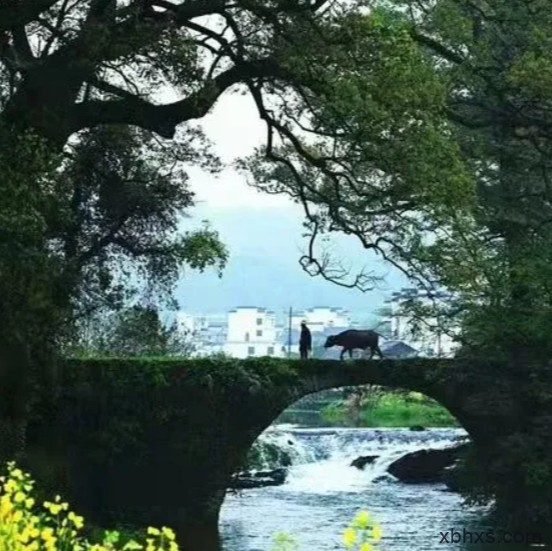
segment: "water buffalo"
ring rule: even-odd
[[[324,348],[330,348],[334,346],[342,346],[343,348],[340,357],[341,361],[348,350],[350,358],[352,358],[352,351],[355,349],[360,349],[365,350],[369,348],[371,349],[370,360],[376,352],[380,358],[384,357],[378,345],[379,335],[378,333],[372,330],[347,330],[337,335],[328,337],[324,346]]]

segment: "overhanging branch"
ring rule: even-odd
[[[128,97],[119,100],[105,101],[92,101],[76,105],[73,109],[71,120],[71,132],[100,124],[132,124],[152,131],[163,137],[172,138],[178,125],[183,122],[205,116],[217,101],[221,94],[236,84],[260,77],[277,77],[282,75],[282,70],[278,64],[270,58],[240,63],[226,70],[207,83],[198,91],[179,101],[163,105],[156,105],[138,97]]]
[[[23,26],[33,21],[42,13],[56,4],[59,0],[0,0],[0,32],[7,31],[15,27]]]

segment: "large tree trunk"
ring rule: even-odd
[[[0,285],[0,461],[19,459],[24,454],[26,426],[36,389],[50,384],[49,370],[53,367],[52,355],[55,338],[64,319],[63,315],[68,293],[60,278],[58,263],[49,248],[46,236],[47,229],[43,214],[46,202],[51,199],[44,183],[52,164],[51,151],[34,137],[19,133],[17,127],[5,127],[0,124]]]
[[[504,279],[505,292],[502,298],[504,315],[501,320],[493,320],[497,326],[501,325],[502,333],[497,341],[515,365],[536,360],[545,361],[550,350],[549,337],[539,334],[539,324],[544,303],[541,294],[542,283],[539,279],[535,264],[535,256],[543,252],[536,249],[542,248],[544,233],[548,231],[544,226],[538,231],[534,231],[534,214],[524,201],[524,195],[536,192],[531,187],[538,184],[539,176],[527,168],[527,161],[522,157],[525,146],[512,140],[511,129],[498,126],[495,137],[498,154],[498,172],[497,191],[490,197],[494,203],[488,207],[497,213],[493,221],[504,239],[504,257],[506,268]]]

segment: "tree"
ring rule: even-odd
[[[50,388],[56,352],[79,340],[73,333],[82,326],[82,318],[119,309],[138,293],[147,289],[160,305],[171,301],[174,284],[185,266],[202,271],[210,267],[222,270],[228,255],[216,232],[207,226],[194,232],[181,233],[178,226],[193,202],[182,163],[188,161],[213,164],[213,160],[196,146],[193,152],[183,144],[169,150],[146,133],[126,128],[100,128],[86,132],[62,154],[53,157],[41,140],[19,140],[18,156],[4,164],[17,162],[12,171],[5,170],[2,184],[4,193],[0,216],[0,227],[5,238],[0,249],[0,287],[2,291],[2,332],[0,338],[1,376],[9,393],[2,398],[4,428],[0,433],[0,452],[10,458],[23,450],[25,421],[36,386]]]
[[[196,334],[191,330],[182,328],[175,322],[168,324],[162,322],[158,310],[150,304],[142,300],[131,306],[115,312],[97,311],[93,315],[81,318],[77,322],[77,331],[71,342],[67,343],[65,353],[71,356],[83,357],[92,356],[110,356],[123,357],[146,356],[162,356],[182,358],[190,358],[197,350]]]
[[[48,381],[49,370],[33,372],[32,366],[44,365],[56,344],[53,337],[64,322],[67,312],[56,303],[61,290],[59,276],[61,269],[56,259],[48,254],[42,213],[51,200],[49,185],[51,175],[55,166],[55,160],[41,142],[29,136],[10,136],[0,129],[0,141],[10,142],[9,154],[0,149],[0,165],[11,169],[4,169],[1,176],[2,197],[0,204],[0,428],[0,459],[16,457],[24,449],[26,434],[26,421],[35,387]]]
[[[111,333],[107,335],[107,339],[105,351],[110,354],[122,357],[133,356],[163,356],[173,354],[178,348],[179,355],[188,355],[191,351],[187,342],[178,333],[175,324],[165,327],[161,321],[158,313],[155,309],[138,305],[125,310],[116,316]]]
[[[517,414],[498,448],[478,449],[476,496],[493,497],[517,522],[545,525],[551,509],[551,489],[549,392],[552,321],[551,271],[552,267],[550,161],[552,157],[550,95],[552,17],[548,1],[505,0],[474,2],[470,0],[439,0],[429,3],[399,0],[374,3],[375,9],[367,16],[354,17],[349,28],[351,45],[363,44],[358,35],[376,37],[379,48],[362,48],[354,59],[332,65],[330,55],[322,84],[327,93],[318,95],[312,112],[296,121],[305,130],[299,140],[290,133],[290,128],[266,117],[270,129],[282,138],[247,164],[254,170],[254,184],[269,192],[286,193],[303,205],[311,233],[311,252],[320,236],[335,231],[355,236],[366,249],[377,252],[435,297],[445,288],[453,294],[450,300],[434,306],[412,304],[418,317],[438,317],[446,324],[461,324],[464,351],[497,361],[489,371],[496,382],[518,390],[514,399]],[[492,412],[512,403],[495,388],[486,388],[488,425],[497,431]],[[307,262],[315,272],[333,278],[313,252]],[[363,281],[354,277],[345,284],[363,288]],[[474,413],[486,406],[473,403]]]
[[[546,356],[552,348],[552,296],[549,284],[552,267],[550,221],[550,95],[541,78],[552,69],[547,47],[552,25],[547,2],[505,1],[483,3],[477,8],[470,0],[441,0],[425,7],[414,1],[378,2],[369,16],[350,15],[349,41],[360,49],[352,57],[329,58],[327,73],[320,69],[320,84],[327,93],[318,95],[308,116],[300,118],[299,106],[294,115],[304,134],[298,140],[288,126],[266,117],[269,128],[280,140],[249,162],[257,186],[270,192],[286,193],[303,205],[311,234],[311,251],[304,264],[314,272],[334,280],[326,262],[320,262],[314,254],[317,237],[335,231],[356,236],[366,249],[376,252],[434,295],[446,287],[455,294],[443,310],[438,303],[430,315],[462,322],[464,343],[515,358],[521,351],[530,356]],[[363,288],[363,280],[358,277],[347,284]]]
[[[85,131],[102,126],[133,126],[173,140],[178,147],[189,146],[190,156],[200,154],[204,145],[193,122],[207,114],[224,91],[245,90],[255,99],[264,117],[267,113],[265,102],[273,103],[276,116],[287,117],[285,104],[277,101],[286,95],[302,103],[307,110],[317,80],[308,76],[309,60],[298,55],[307,39],[319,43],[327,27],[337,27],[344,14],[356,8],[357,2],[240,0],[230,3],[225,0],[133,0],[126,2],[104,0],[16,2],[5,0],[0,7],[0,179],[1,196],[13,193],[36,220],[33,237],[17,255],[3,249],[0,264],[5,266],[0,287],[19,299],[14,309],[9,303],[3,313],[5,328],[0,344],[0,356],[6,358],[6,369],[29,382],[13,358],[12,342],[20,342],[18,357],[37,357],[47,341],[55,351],[59,346],[60,335],[71,320],[76,295],[86,308],[104,298],[116,299],[119,274],[126,268],[115,263],[129,257],[145,259],[144,250],[148,249],[151,264],[171,280],[175,273],[175,258],[196,258],[201,266],[208,262],[201,252],[207,250],[209,258],[220,253],[215,237],[208,232],[187,241],[187,249],[173,243],[166,255],[155,254],[158,244],[151,240],[156,223],[166,233],[174,222],[173,211],[169,221],[144,214],[141,192],[132,196],[138,213],[126,232],[121,228],[119,237],[111,235],[126,214],[121,201],[139,186],[121,185],[121,179],[138,175],[124,162],[115,170],[106,151],[99,165],[113,172],[120,184],[100,186],[98,179],[86,177],[84,190],[75,185],[70,173],[82,175],[88,161],[82,147],[89,147],[92,156],[102,157],[101,140],[118,141],[116,136],[91,136]],[[58,158],[72,136],[83,141],[74,153],[80,159],[67,170]],[[38,149],[59,162],[47,172],[35,171],[30,179],[27,168],[36,166],[35,155]],[[40,282],[40,309],[30,308],[28,277],[34,286]],[[346,51],[350,45],[334,31],[332,43],[324,41],[325,46]],[[6,216],[6,228],[18,238],[25,226]],[[162,96],[172,87],[178,99],[162,103]],[[33,139],[41,148],[22,150],[20,144]],[[44,266],[44,281],[36,277],[39,257]],[[147,227],[150,240],[144,244],[137,234]],[[30,362],[36,372],[52,361]],[[100,208],[101,221],[91,218],[91,208]],[[149,197],[164,190],[154,186],[148,190]],[[11,457],[14,443],[1,445]],[[53,316],[57,323],[38,323]],[[107,223],[100,232],[94,223]],[[23,404],[28,400],[10,397]],[[186,202],[185,193],[177,201]],[[143,269],[147,262],[137,261]],[[8,277],[9,273],[27,275]],[[25,323],[32,317],[37,323]]]
[[[61,1],[33,3],[33,9],[11,2],[0,29],[8,39],[2,50],[3,71],[11,78],[4,88],[3,108],[0,118],[6,124],[33,128],[41,135],[62,144],[76,131],[102,124],[129,124],[143,127],[166,137],[173,137],[179,124],[204,116],[223,93],[239,83],[260,92],[281,81],[293,88],[302,85],[294,79],[283,55],[290,48],[297,48],[300,35],[313,30],[325,21],[337,17],[345,8],[338,3],[327,0],[262,2],[258,0],[242,0],[231,3],[224,0],[195,0],[180,2],[153,0],[133,0],[124,3],[113,0],[86,0],[75,4]],[[153,99],[170,84],[178,90],[179,100],[159,105]],[[343,3],[352,9],[357,3]]]
[[[88,315],[96,309],[117,310],[147,286],[150,297],[155,295],[159,304],[172,300],[172,288],[185,266],[202,271],[211,266],[221,272],[227,260],[227,252],[216,233],[207,226],[193,232],[182,233],[179,229],[180,222],[194,204],[183,162],[217,165],[211,156],[198,151],[199,147],[190,148],[185,144],[171,148],[159,143],[147,132],[123,127],[119,128],[100,128],[85,132],[69,151],[59,178],[60,195],[64,204],[50,213],[48,221],[49,238],[58,243],[68,280],[74,280],[74,302],[78,315]],[[67,215],[60,218],[60,210]]]

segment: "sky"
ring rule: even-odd
[[[305,273],[299,265],[299,258],[306,245],[302,236],[302,209],[287,197],[264,194],[249,186],[244,175],[238,173],[229,166],[236,159],[252,153],[254,148],[264,143],[265,131],[249,96],[227,94],[221,98],[211,113],[202,120],[203,129],[214,144],[214,149],[228,167],[221,173],[215,176],[194,167],[189,171],[192,188],[196,194],[197,206],[190,212],[191,218],[185,221],[184,228],[191,229],[200,225],[201,221],[206,220],[219,232],[230,253],[230,260],[221,279],[213,271],[202,274],[186,272],[178,285],[177,296],[181,310],[199,313],[223,312],[237,306],[260,306],[283,312],[291,307],[298,310],[314,306],[333,306],[346,308],[356,313],[370,315],[380,307],[388,294],[407,283],[401,275],[361,248],[352,237],[342,236],[333,240],[335,256],[355,268],[366,267],[386,279],[375,290],[364,293],[343,288],[319,278],[314,278]]]

